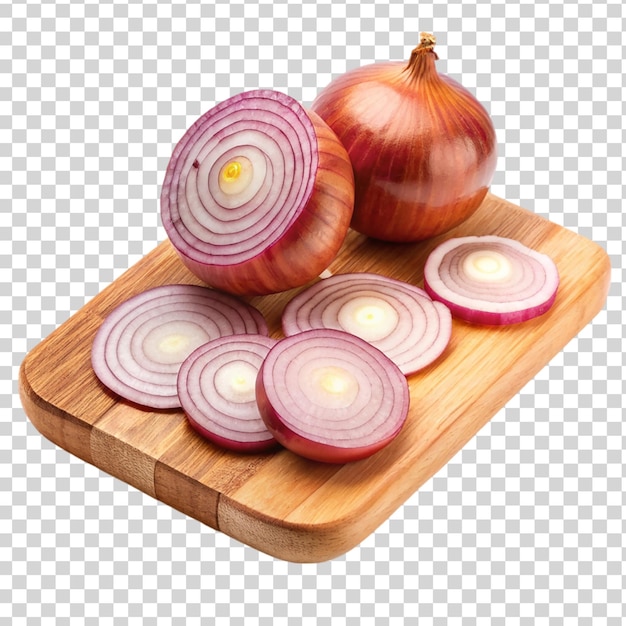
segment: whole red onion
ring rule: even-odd
[[[488,112],[467,89],[449,77],[437,72],[434,62],[439,58],[434,51],[435,37],[421,32],[421,42],[413,51],[408,63],[396,62],[375,63],[352,70],[334,79],[315,99],[311,107],[331,127],[347,149],[354,169],[356,190],[352,228],[371,237],[389,241],[418,241],[443,233],[467,219],[479,206],[487,193],[497,162],[495,131]]]

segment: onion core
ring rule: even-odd
[[[233,296],[197,285],[177,284],[158,286],[131,297],[110,312],[95,335],[91,352],[91,362],[96,375],[104,385],[127,400],[143,406],[161,409],[180,407],[176,386],[177,375],[181,364],[196,348],[213,339],[234,334],[256,333],[265,335],[269,333],[265,319],[257,309]]]
[[[435,66],[434,37],[422,32],[422,40],[412,53],[408,63],[384,62],[359,67],[334,79],[314,100],[311,108],[326,121],[346,147],[353,165],[356,191],[352,228],[374,238],[391,241],[418,241],[446,232],[466,219],[478,208],[488,191],[497,163],[495,130],[488,112],[467,89],[448,76],[438,73]]]
[[[557,294],[559,283],[559,274],[555,263],[551,258],[528,247],[516,240],[497,236],[469,236],[450,239],[436,247],[428,257],[424,270],[424,287],[433,299],[440,301],[450,308],[453,316],[472,322],[496,325],[510,324],[525,321],[541,315],[551,308]]]
[[[407,417],[410,397],[406,378],[395,364],[379,350],[367,342],[351,334],[332,329],[315,329],[282,339],[270,350],[259,371],[256,384],[256,395],[260,413],[268,428],[282,445],[300,455],[313,460],[336,463],[343,463],[364,458],[373,454],[392,441],[399,433]]]
[[[284,334],[288,336],[315,328],[330,328],[351,333],[371,343],[391,358],[405,375],[409,375],[429,365],[443,353],[451,337],[452,324],[450,310],[440,302],[433,301],[425,291],[411,284],[374,273],[341,273],[321,280],[302,291],[290,300],[282,313],[282,326]]]

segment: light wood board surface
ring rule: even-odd
[[[579,333],[604,306],[610,284],[610,262],[602,247],[564,228],[490,194],[473,217],[446,235],[418,244],[392,244],[372,241],[351,231],[330,269],[334,273],[360,271],[376,272],[422,286],[424,260],[437,243],[452,236],[495,234],[512,237],[554,258],[562,280],[556,302],[549,312],[534,320],[503,328],[481,327],[454,320],[451,342],[443,355],[428,368],[409,377],[411,408],[405,427],[392,444],[368,459],[344,465],[331,465],[305,460],[283,449],[260,455],[244,455],[219,449],[193,432],[181,411],[150,411],[133,406],[103,388],[90,367],[90,350],[94,334],[108,312],[130,296],[151,287],[168,283],[200,283],[182,265],[168,241],[164,241],[29,352],[20,368],[20,394],[26,414],[41,434],[62,448],[178,510],[257,549],[281,559],[299,562],[320,562],[348,552],[370,534],[461,449],[520,389]],[[285,304],[299,289],[273,295],[248,299],[266,316],[272,335],[280,338],[280,315]]]

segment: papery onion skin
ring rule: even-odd
[[[291,223],[276,241],[267,241],[265,247],[250,258],[230,263],[223,255],[219,245],[206,255],[192,246],[181,243],[177,231],[179,227],[174,216],[177,190],[185,182],[174,178],[178,159],[184,159],[189,149],[185,144],[193,127],[188,130],[175,149],[167,169],[161,193],[161,211],[164,227],[184,265],[196,276],[211,286],[236,295],[256,296],[280,292],[303,285],[320,274],[336,256],[347,234],[354,206],[354,181],[352,168],[347,152],[334,133],[318,115],[305,109],[289,96],[268,89],[239,94],[221,103],[201,116],[194,126],[201,124],[230,107],[245,107],[247,101],[262,102],[279,102],[297,115],[301,124],[308,128],[307,137],[300,137],[306,149],[313,151],[318,163],[311,173],[313,183],[307,195],[297,205],[285,207],[285,214]]]
[[[479,325],[502,326],[525,322],[541,316],[551,309],[556,299],[560,282],[558,268],[552,258],[531,248],[514,239],[492,235],[452,238],[443,242],[432,250],[424,265],[424,289],[433,299],[441,302],[448,307],[455,318]],[[525,295],[511,291],[511,296],[507,301],[506,291],[499,290],[497,285],[492,286],[493,295],[472,293],[471,280],[466,286],[462,282],[465,278],[461,272],[452,282],[454,290],[450,290],[445,284],[446,280],[440,276],[440,265],[445,261],[445,255],[455,253],[463,247],[474,246],[478,249],[505,251],[509,248],[512,260],[516,254],[520,258],[527,257],[543,275],[541,283],[537,283],[535,292]],[[489,291],[489,284],[482,284],[480,288]],[[514,289],[515,285],[510,282],[507,288]],[[454,259],[456,265],[460,263],[460,259]]]
[[[321,462],[339,464],[361,460],[375,454],[394,440],[400,432],[408,415],[410,395],[406,378],[395,364],[376,348],[359,338],[344,332],[332,329],[314,329],[281,340],[270,352],[259,370],[256,387],[256,397],[259,411],[268,428],[280,444],[291,451],[308,459]],[[371,363],[371,358],[376,360],[375,370],[385,371],[387,376],[386,401],[394,404],[388,419],[394,428],[387,427],[385,434],[369,442],[358,445],[347,442],[340,446],[305,435],[292,425],[289,417],[281,414],[273,402],[280,393],[276,391],[278,384],[271,371],[279,357],[273,358],[287,345],[295,345],[301,341],[310,342],[329,339],[335,342],[335,354],[341,354],[349,344],[367,353],[363,361]],[[297,395],[297,390],[282,380],[279,385],[286,385],[291,395]]]
[[[382,62],[359,67],[335,78],[315,99],[311,108],[327,122],[347,149],[355,174],[355,205],[351,227],[357,231],[376,239],[399,242],[421,241],[446,232],[469,218],[481,204],[488,191],[497,163],[497,146],[495,129],[487,111],[468,90],[451,78],[437,72],[435,65],[434,38],[423,37],[422,43],[414,50],[408,63]]]

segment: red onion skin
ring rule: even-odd
[[[262,380],[264,366],[262,365],[259,371],[256,384],[256,396],[258,409],[268,429],[279,443],[286,448],[295,453],[311,460],[328,463],[341,464],[361,460],[374,454],[390,443],[398,435],[404,423],[399,424],[398,428],[387,437],[371,445],[351,448],[334,446],[311,440],[296,433],[285,425],[269,401],[263,385]]]
[[[292,225],[277,242],[249,260],[233,265],[218,265],[199,262],[190,258],[181,250],[177,250],[183,264],[196,276],[211,286],[235,295],[246,296],[266,295],[283,291],[303,285],[316,277],[325,270],[338,253],[348,232],[354,205],[354,181],[352,167],[346,150],[328,125],[315,113],[306,111],[315,129],[318,142],[319,163],[312,195]]]
[[[414,50],[409,64],[396,62],[378,63],[358,68],[336,78],[314,100],[312,107],[331,127],[346,147],[354,168],[356,192],[352,228],[371,237],[389,241],[404,242],[424,240],[447,231],[469,218],[480,205],[488,190],[497,162],[495,130],[488,113],[469,91],[449,77],[438,73],[435,67],[436,54],[432,50],[418,51],[419,47]]]

